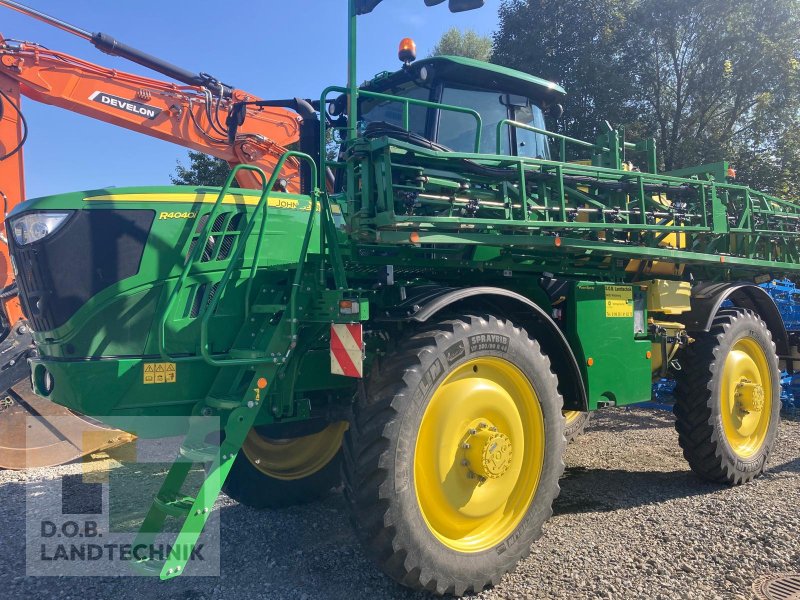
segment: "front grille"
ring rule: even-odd
[[[109,210],[100,209],[77,211],[53,234],[39,241],[23,246],[17,246],[12,235],[8,235],[10,248],[17,270],[17,278],[23,310],[35,331],[50,331],[64,324],[88,300],[110,286],[138,273],[142,257],[154,218],[154,212],[150,210]]]
[[[203,309],[209,306],[217,292],[220,282],[217,282],[209,288],[208,284],[201,284],[194,287],[192,293],[193,301],[189,311],[188,318],[197,318]]]

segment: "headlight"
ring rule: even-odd
[[[72,211],[58,212],[34,212],[22,215],[12,221],[12,232],[15,240],[18,245],[26,245],[38,241],[55,232],[68,218]]]

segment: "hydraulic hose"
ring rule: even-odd
[[[6,93],[0,90],[0,96],[12,107],[19,117],[23,127],[23,136],[15,148],[0,157],[0,161],[5,160],[13,156],[20,151],[26,142],[28,137],[29,128],[26,120],[21,110]],[[5,113],[5,103],[0,100],[0,119],[2,119]]]

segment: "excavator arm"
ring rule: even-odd
[[[14,275],[4,228],[5,215],[25,197],[23,170],[23,148],[27,133],[27,125],[20,110],[20,91],[18,82],[0,74],[0,201],[2,205],[0,216],[0,332],[4,332],[0,339],[0,392],[9,388],[15,383],[27,376],[26,358],[32,347],[32,338],[24,318],[14,282]],[[2,410],[2,400],[0,396],[0,410]]]
[[[286,146],[298,141],[301,118],[296,113],[281,107],[261,107],[248,110],[244,126],[239,129],[233,143],[229,143],[226,121],[234,103],[257,101],[257,97],[238,90],[212,90],[205,87],[176,84],[100,66],[76,57],[28,42],[12,43],[0,37],[0,81],[10,86],[16,83],[17,94],[36,101],[55,106],[146,135],[170,142],[220,158],[232,165],[245,163],[259,166],[270,174]],[[285,167],[281,178],[288,191],[300,191],[298,165],[294,161]],[[239,184],[244,187],[260,188],[261,184],[252,173],[243,174]],[[9,123],[9,132],[16,141],[18,136]],[[5,113],[16,111],[5,102]],[[0,137],[0,143],[8,144],[5,137]]]
[[[20,85],[14,80],[0,75],[0,198],[3,210],[0,220],[0,227],[3,223],[5,216],[13,207],[24,199],[25,193],[23,166],[23,147],[27,131],[27,126],[19,109],[20,103]],[[7,244],[3,232],[0,244],[0,290],[7,288],[13,281]],[[22,315],[19,311],[15,311],[13,322]]]

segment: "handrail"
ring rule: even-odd
[[[286,161],[292,157],[307,162],[311,167],[312,182],[317,179],[317,167],[312,157],[302,152],[288,151],[282,155],[268,180],[261,168],[245,164],[237,165],[231,172],[208,216],[202,232],[197,239],[193,251],[187,260],[160,318],[158,330],[159,353],[164,361],[181,362],[201,359],[213,366],[237,366],[258,364],[267,360],[267,356],[242,359],[218,359],[212,356],[209,348],[208,331],[209,322],[230,279],[236,266],[242,257],[248,241],[253,232],[259,210],[263,213],[258,238],[248,281],[245,302],[250,303],[252,283],[259,265],[261,245],[264,237],[268,211],[268,197],[273,188]],[[228,265],[213,297],[204,309],[200,325],[200,356],[195,355],[182,357],[170,355],[166,348],[166,324],[179,294],[191,270],[200,258],[210,236],[216,214],[235,179],[236,174],[243,170],[252,171],[262,179],[263,184],[261,196],[246,227],[239,234],[234,252],[230,256]],[[311,201],[310,212],[290,296],[289,306],[292,336],[296,336],[296,296],[308,252],[320,190],[316,187],[310,195]]]
[[[200,352],[206,363],[212,366],[247,366],[261,363],[268,359],[266,355],[260,357],[236,359],[217,359],[212,356],[209,347],[208,324],[232,275],[236,265],[243,255],[246,245],[246,241],[252,233],[259,210],[263,209],[263,215],[247,288],[246,302],[250,302],[251,285],[260,259],[259,252],[266,228],[268,196],[275,184],[282,168],[288,158],[293,157],[306,161],[311,167],[312,181],[317,179],[316,164],[310,155],[296,151],[287,151],[281,157],[275,167],[249,222],[241,235],[244,242],[238,244],[230,260],[216,293],[207,306],[201,320],[200,341]],[[299,282],[306,257],[316,209],[318,189],[312,192],[309,219],[290,296],[290,313],[292,303],[297,301],[291,298],[296,289],[294,283]],[[295,315],[291,315],[293,330]]]
[[[511,119],[502,119],[497,126],[496,152],[499,156],[502,152],[502,128],[505,126],[526,130],[553,138],[560,141],[560,152],[559,157],[563,162],[565,159],[565,151],[567,142],[584,147],[602,151],[607,149],[602,146],[553,132],[515,121]]]
[[[407,132],[409,128],[409,106],[413,105],[467,114],[475,118],[476,126],[475,153],[479,153],[482,136],[482,117],[476,110],[464,107],[444,104],[423,100],[390,95],[382,93],[363,90],[358,90],[358,96],[401,103],[403,104],[403,127]],[[322,92],[320,103],[323,111],[328,102],[328,95],[332,93],[349,94],[348,88],[337,86],[329,86]],[[320,136],[321,160],[322,166],[320,170],[321,174],[325,173],[325,167],[327,163],[324,150],[326,146],[326,132],[328,128],[323,119],[323,125],[320,129]],[[322,188],[324,182],[319,184]],[[350,126],[355,126],[354,122]]]
[[[550,137],[559,141],[559,159],[566,162],[566,144],[569,143],[579,146],[590,148],[598,152],[608,152],[610,149],[604,145],[593,143],[532,126],[509,119],[504,119],[499,122],[497,127],[496,152],[499,155],[502,151],[502,128],[505,126],[522,129]],[[625,141],[622,145],[624,149],[636,150],[640,147],[636,144]]]
[[[200,259],[209,239],[215,218],[220,206],[227,195],[231,186],[235,180],[235,176],[241,171],[251,171],[261,178],[263,184],[261,196],[259,202],[268,195],[269,190],[266,186],[267,180],[265,173],[258,167],[245,164],[235,165],[230,173],[207,217],[206,221],[190,255],[188,256],[159,320],[158,333],[158,349],[162,359],[174,362],[193,360],[201,358],[196,356],[182,357],[176,357],[169,354],[166,348],[166,323],[171,313],[178,296],[181,291],[190,272],[196,262]]]

